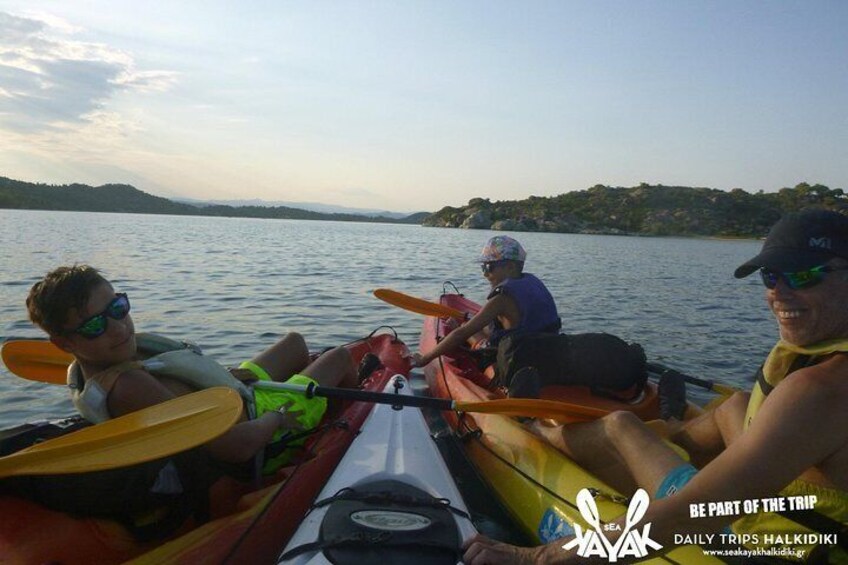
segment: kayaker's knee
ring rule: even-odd
[[[342,364],[349,364],[353,367],[353,359],[352,355],[349,350],[344,347],[336,347],[324,353],[322,356],[326,356],[336,362]]]
[[[308,348],[304,337],[299,332],[288,332],[280,341],[281,344],[286,344],[287,347],[295,351],[298,350],[302,350],[308,354]]]
[[[351,353],[345,347],[336,347],[325,352],[300,373],[315,379],[321,386],[356,386],[356,371]]]
[[[608,436],[614,440],[617,438],[625,438],[637,428],[645,426],[642,421],[632,412],[628,411],[617,411],[611,413],[604,417],[605,427]]]
[[[735,392],[729,399],[718,406],[717,411],[718,413],[727,412],[733,412],[738,411],[740,407],[747,408],[750,398],[750,392]]]
[[[724,402],[717,407],[714,412],[714,417],[719,428],[738,425],[742,425],[749,401],[750,393],[737,392]]]

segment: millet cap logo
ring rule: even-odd
[[[574,523],[575,538],[561,547],[566,550],[577,547],[577,555],[584,557],[596,556],[607,558],[611,563],[625,557],[643,558],[648,554],[648,548],[658,550],[663,547],[649,537],[651,523],[644,524],[641,532],[633,527],[644,517],[649,505],[649,497],[646,491],[642,489],[637,490],[630,502],[625,518],[624,529],[614,523],[601,524],[598,508],[589,489],[581,489],[576,500],[583,519],[594,528],[583,533],[581,525]],[[605,531],[621,531],[620,535],[614,544],[607,539]]]
[[[828,237],[824,237],[818,238],[814,237],[810,237],[808,243],[809,247],[826,249],[830,250],[832,248],[831,239]]]

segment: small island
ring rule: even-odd
[[[569,192],[550,197],[532,196],[523,200],[493,202],[484,198],[474,198],[464,207],[446,207],[424,219],[425,226],[514,231],[661,236],[699,236],[748,238],[765,236],[771,226],[785,213],[809,207],[822,207],[840,210],[848,208],[848,199],[842,189],[831,189],[823,185],[803,183],[771,193],[760,191],[754,194],[736,188],[728,192],[715,189],[643,184],[628,188],[597,185],[586,190]]]

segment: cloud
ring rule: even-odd
[[[146,92],[160,92],[168,90],[176,81],[178,77],[178,73],[171,71],[144,71],[142,72],[125,72],[115,80],[116,84]]]
[[[0,11],[0,124],[12,130],[24,133],[60,129],[66,124],[96,123],[92,116],[99,116],[110,99],[120,91],[162,92],[170,88],[179,77],[176,72],[159,70],[137,70],[132,55],[104,44],[78,41],[68,36],[80,30],[60,20],[43,16],[23,17]]]
[[[51,122],[50,127],[37,131],[24,131],[9,128],[0,138],[0,151],[18,151],[25,147],[27,154],[35,158],[46,160],[98,162],[107,162],[115,158],[116,154],[127,154],[126,142],[129,137],[142,130],[137,121],[125,117],[118,113],[97,109],[81,115],[79,120],[73,121],[58,120]],[[15,117],[0,113],[0,121],[12,121]]]

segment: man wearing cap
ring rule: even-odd
[[[492,287],[487,302],[479,312],[466,323],[451,332],[438,345],[428,352],[416,353],[413,357],[414,365],[421,367],[440,356],[464,344],[469,338],[482,331],[487,333],[488,347],[496,347],[499,341],[509,334],[516,332],[544,332],[557,333],[562,325],[552,296],[543,283],[532,274],[522,272],[527,253],[518,241],[508,236],[495,236],[490,239],[484,247],[478,261],[481,265],[483,274]]]
[[[776,556],[793,561],[848,563],[848,354],[848,217],[826,210],[808,210],[784,216],[771,230],[760,253],[734,271],[738,279],[758,271],[766,288],[766,301],[777,322],[781,337],[759,371],[751,395],[737,394],[720,407],[685,426],[671,438],[700,456],[713,453],[699,471],[681,457],[630,412],[617,412],[595,422],[565,427],[537,427],[538,433],[623,492],[632,492],[637,485],[652,494],[650,506],[640,524],[651,524],[650,537],[668,550],[675,548],[675,534],[714,535],[712,543],[783,552]],[[496,563],[587,562],[563,548],[564,539],[536,548],[518,548],[479,536],[466,543],[465,563]],[[721,512],[700,512],[724,501],[752,501],[758,505],[756,512],[724,504]],[[611,543],[618,536],[614,527],[604,529]]]

